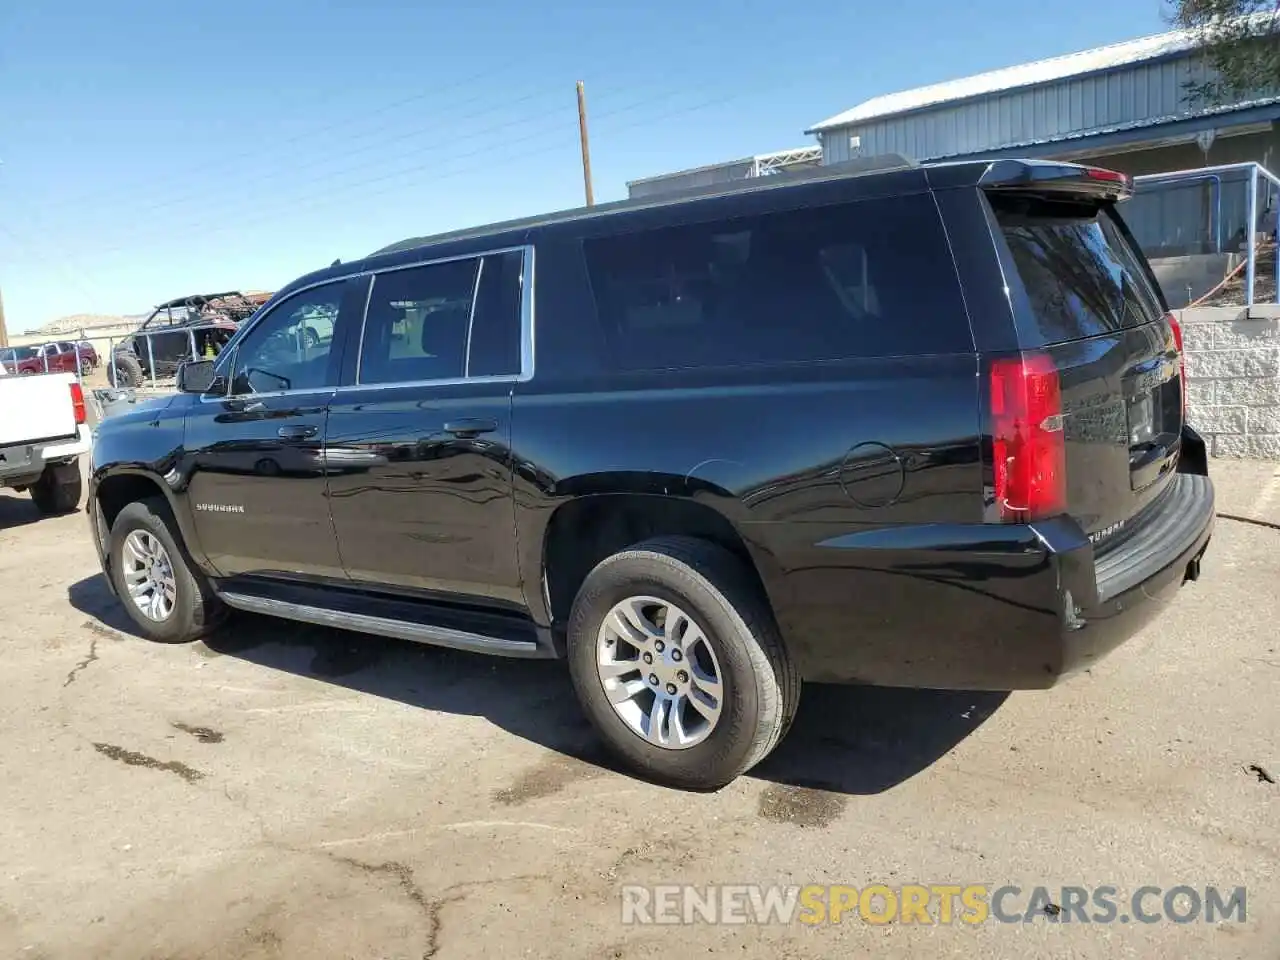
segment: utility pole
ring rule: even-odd
[[[587,207],[594,204],[587,120],[585,93],[583,81],[578,81],[576,85],[583,171],[586,202]]]
[[[0,348],[9,346],[7,328],[5,318],[2,293],[0,291]]]

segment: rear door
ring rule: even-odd
[[[1164,492],[1176,469],[1183,415],[1183,402],[1178,337],[1154,277],[1111,201],[1072,193],[1024,195],[1016,191],[989,191],[986,195],[1010,293],[1019,348],[1047,355],[1059,373],[1066,460],[1067,509],[1098,546],[1120,541],[1135,525],[1130,521]]]
[[[531,265],[526,250],[514,249],[443,260],[375,274],[355,364],[332,402],[327,433],[330,510],[346,572],[356,582],[501,606],[524,604],[517,560],[511,474],[511,391],[522,370],[522,297]]]

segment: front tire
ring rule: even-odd
[[[78,508],[82,494],[82,477],[78,463],[73,462],[68,464],[47,464],[38,480],[29,487],[33,503],[42,515],[51,516],[72,513]]]
[[[128,504],[121,510],[111,527],[109,542],[111,574],[116,591],[128,614],[146,637],[157,642],[182,643],[197,640],[213,631],[223,619],[224,608],[179,542],[176,523],[164,498],[156,497]]]
[[[685,789],[718,789],[755,765],[772,751],[788,728],[799,700],[800,682],[759,585],[736,557],[712,543],[684,536],[652,539],[606,558],[588,575],[575,599],[569,625],[569,664],[576,693],[590,720],[612,751],[649,779]]]

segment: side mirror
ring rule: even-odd
[[[215,360],[197,360],[182,363],[179,367],[176,374],[176,387],[179,392],[198,394],[206,394],[214,391],[221,379],[215,372]]]

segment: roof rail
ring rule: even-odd
[[[886,154],[859,158],[831,165],[784,169],[757,177],[749,177],[729,182],[678,188],[592,206],[448,232],[436,235],[406,239],[374,251],[370,257],[441,242],[465,239],[490,233],[513,232],[578,218],[585,218],[679,202],[683,200],[719,196],[783,186],[790,183],[918,168],[920,164],[899,154]]]
[[[835,173],[853,173],[919,167],[920,163],[899,153],[889,153],[864,157],[856,157],[849,160],[831,164],[818,168]]]

